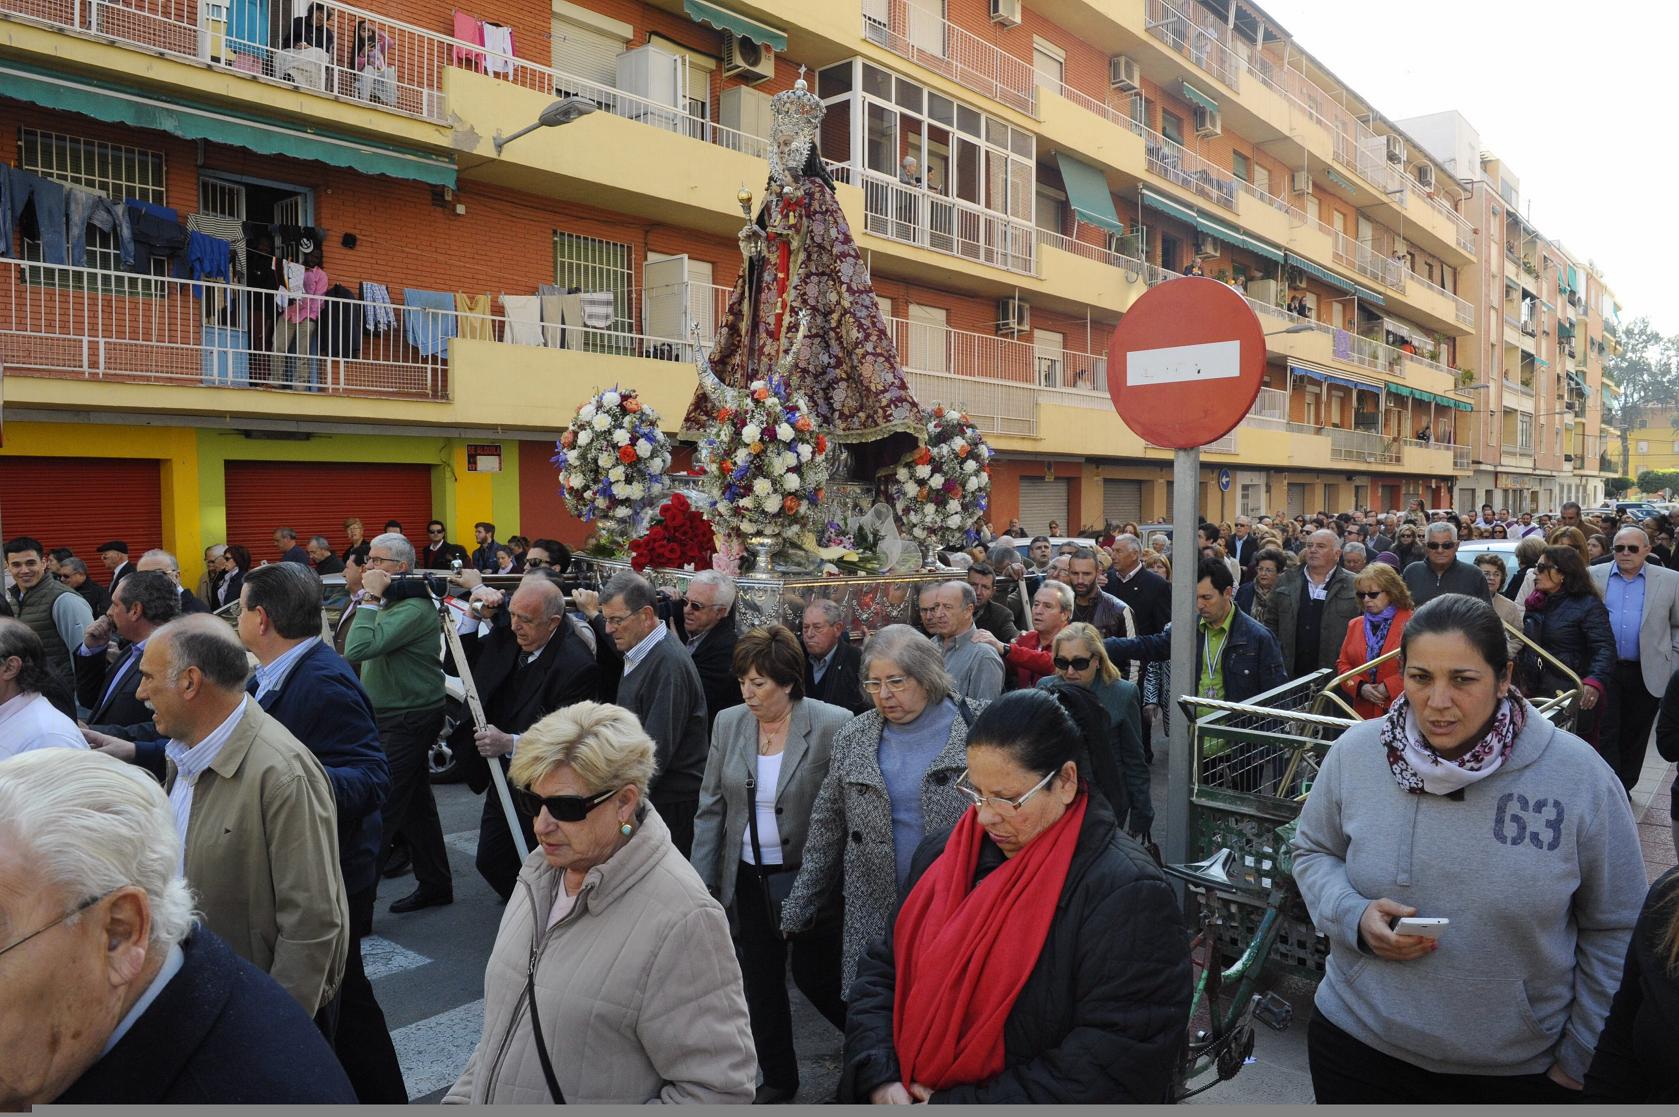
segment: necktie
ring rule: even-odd
[[[139,645],[132,645],[127,654],[118,664],[101,698],[101,708],[107,703],[127,673],[140,652]]]

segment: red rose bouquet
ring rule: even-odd
[[[630,543],[632,569],[640,572],[651,566],[674,569],[689,567],[698,570],[711,569],[716,549],[714,532],[710,523],[682,494],[677,493],[659,507],[659,519],[646,534]]]

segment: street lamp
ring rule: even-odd
[[[498,129],[493,138],[495,152],[499,156],[506,145],[539,128],[564,126],[584,115],[596,111],[596,105],[591,101],[580,96],[572,95],[553,102],[539,113],[537,121],[504,138]]]
[[[1267,337],[1301,333],[1314,331],[1317,327],[1310,323],[1297,323],[1280,330],[1266,332],[1263,336]]]

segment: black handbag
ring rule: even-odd
[[[754,858],[754,869],[764,893],[764,900],[772,928],[780,926],[783,905],[790,894],[797,874],[783,866],[776,872],[765,871],[770,867],[764,865],[756,817],[756,773],[749,772],[746,782],[748,826]]]

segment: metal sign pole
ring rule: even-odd
[[[1199,553],[1197,537],[1200,448],[1177,450],[1174,455],[1172,521],[1171,685],[1162,702],[1170,721],[1165,827],[1161,843],[1163,859],[1170,865],[1189,862],[1189,815],[1192,774],[1190,721],[1169,695],[1197,693],[1199,669],[1195,659],[1197,620],[1195,602]]]
[[[446,598],[440,602],[440,612],[444,636],[463,686],[466,703],[475,729],[481,729],[489,725],[454,621]],[[499,757],[485,759],[492,781],[522,865],[529,852],[517,816]]]

